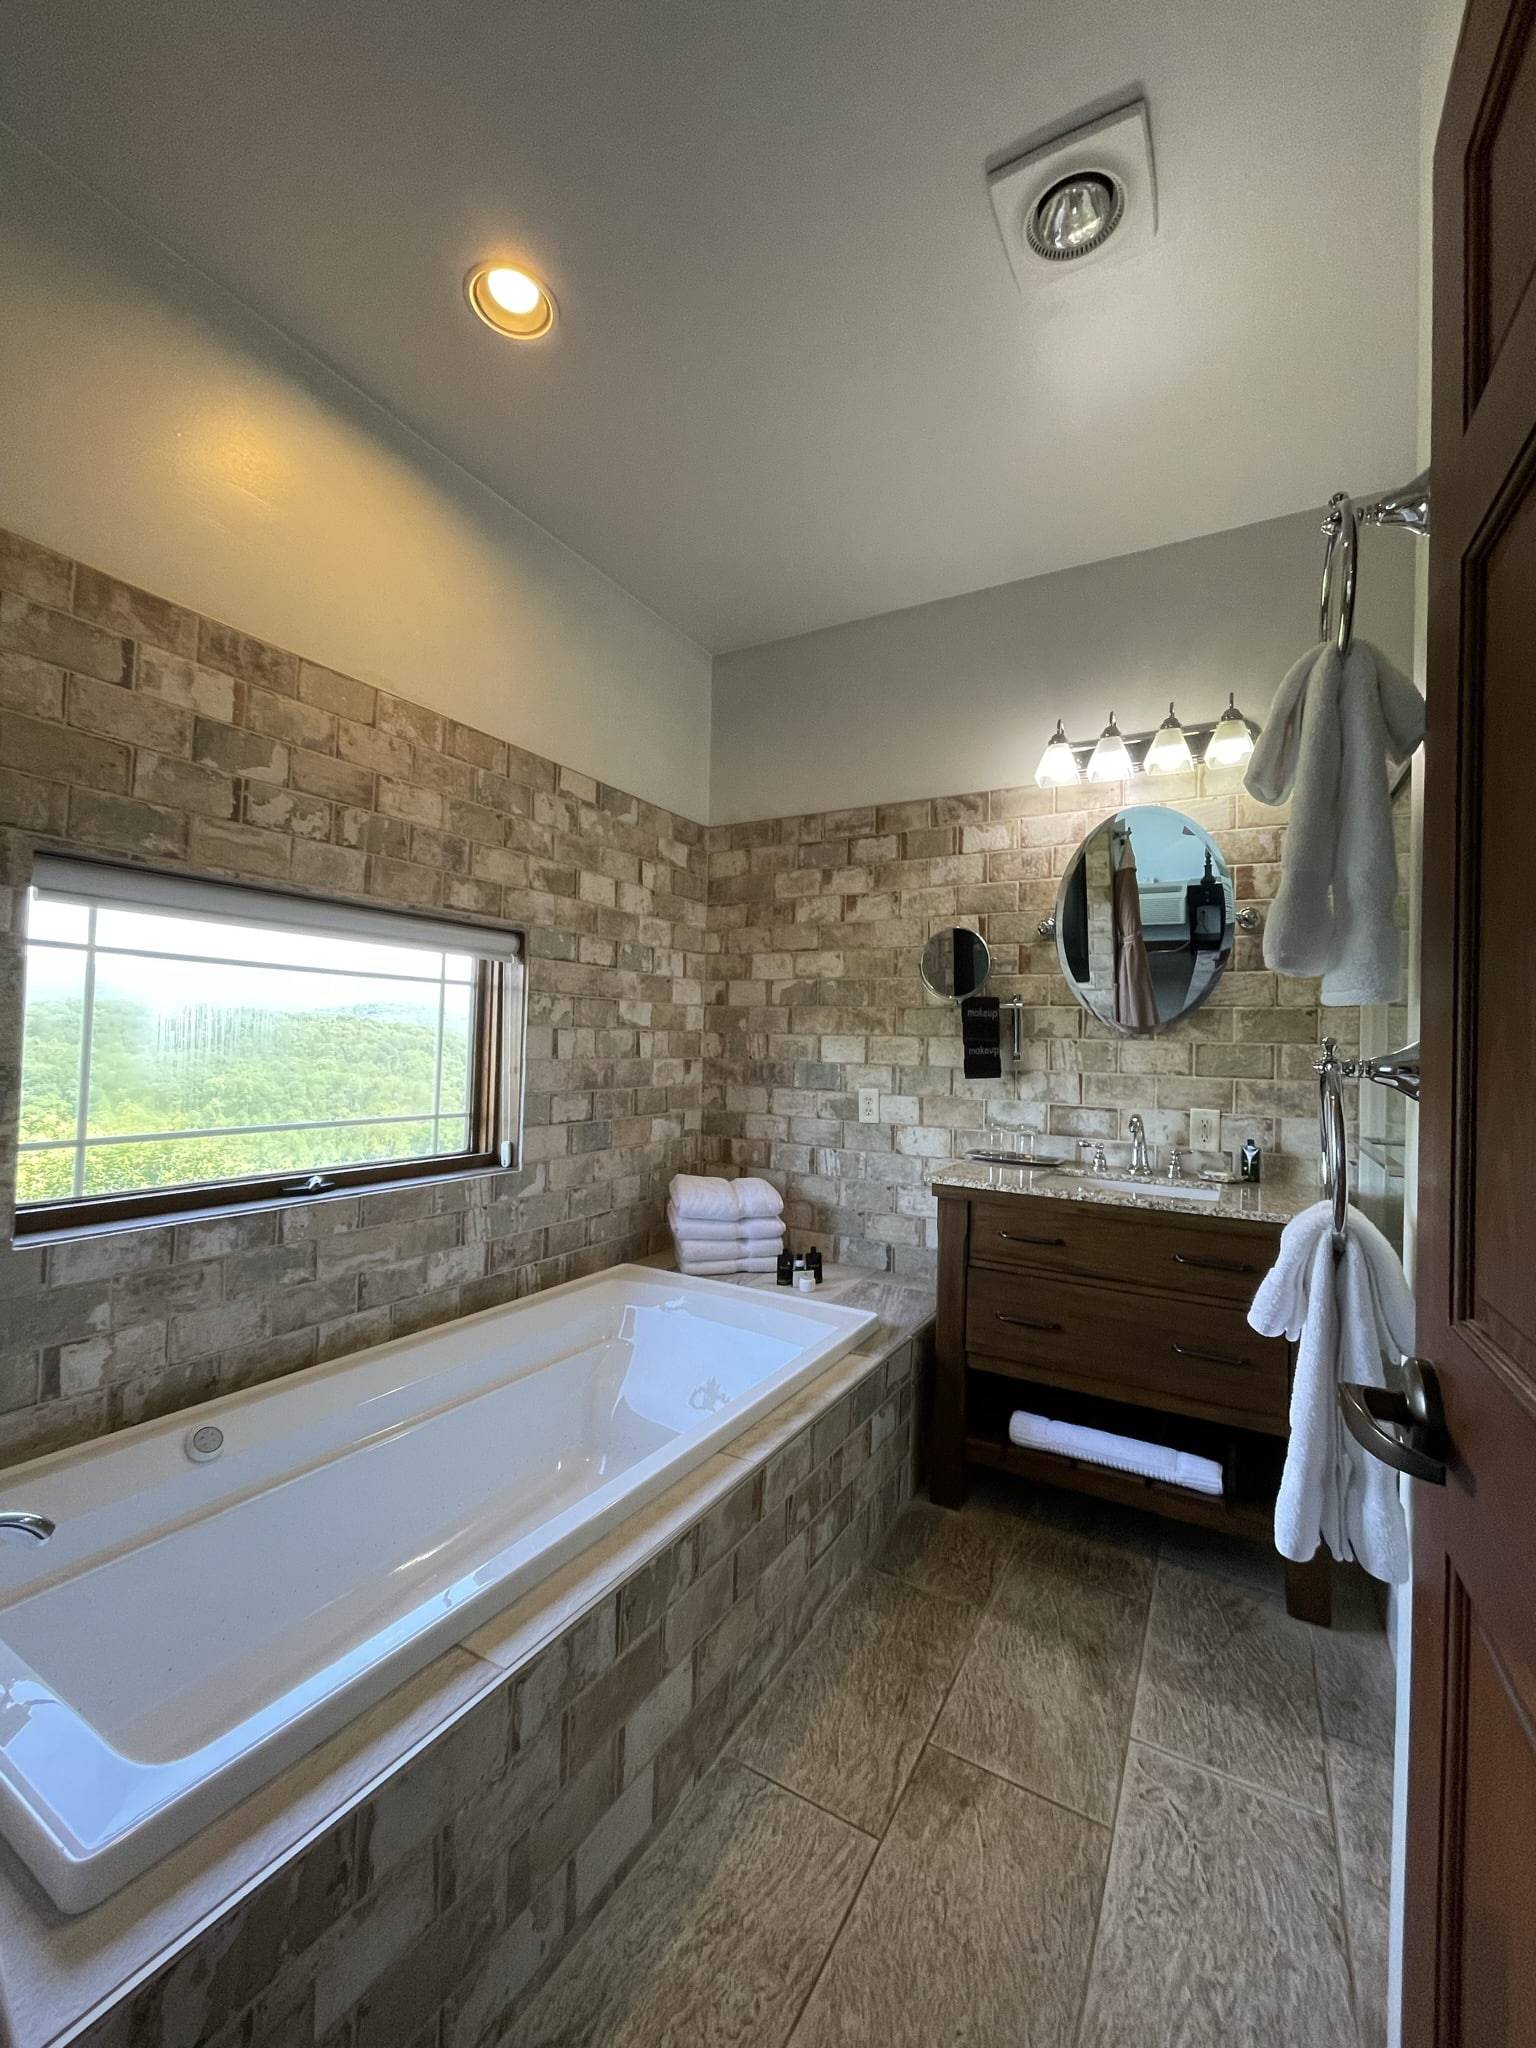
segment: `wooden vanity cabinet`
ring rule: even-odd
[[[961,1505],[972,1468],[984,1467],[1126,1503],[1272,1545],[1274,1503],[1288,1427],[1291,1347],[1253,1331],[1245,1318],[1259,1281],[1275,1260],[1280,1224],[940,1185],[936,1372],[930,1443],[931,1496],[941,1505]],[[1221,1499],[1010,1443],[1007,1415],[1019,1406],[1216,1457],[1227,1475]],[[1312,1565],[1286,1565],[1287,1603],[1291,1613],[1326,1624],[1330,1608],[1329,1563],[1322,1552]]]

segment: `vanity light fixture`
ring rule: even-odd
[[[557,315],[556,301],[546,285],[526,270],[507,264],[487,262],[475,266],[466,277],[465,290],[469,305],[481,320],[503,336],[528,340],[540,338],[552,331]]]
[[[1192,768],[1193,762],[1185,732],[1170,701],[1169,713],[1149,742],[1142,764],[1142,772],[1148,774],[1182,772]]]
[[[1229,705],[1213,731],[1205,753],[1206,762],[1213,765],[1230,766],[1239,764],[1252,754],[1254,742],[1253,732],[1246,718],[1235,704],[1235,693],[1229,692]]]
[[[1042,756],[1035,774],[1036,784],[1042,788],[1070,785],[1081,781],[1082,773],[1075,753],[1065,733],[1063,724],[1059,719],[1057,727]]]
[[[1095,743],[1071,741],[1059,719],[1034,776],[1040,788],[1069,785],[1084,780],[1097,783],[1124,781],[1139,777],[1189,771],[1198,765],[1238,766],[1249,756],[1261,728],[1236,706],[1235,697],[1229,693],[1229,702],[1219,721],[1204,720],[1185,727],[1172,703],[1159,728],[1122,734],[1113,715]]]
[[[1086,770],[1087,781],[1099,783],[1119,782],[1129,778],[1135,773],[1132,761],[1112,712],[1109,721],[1095,746]]]

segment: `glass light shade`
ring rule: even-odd
[[[1081,772],[1076,757],[1064,731],[1062,724],[1059,720],[1057,727],[1040,760],[1035,777],[1038,786],[1044,788],[1067,785],[1081,781]]]
[[[1087,781],[1099,783],[1116,782],[1128,779],[1134,774],[1133,763],[1112,713],[1095,747],[1086,771]]]
[[[1193,763],[1187,739],[1171,702],[1169,713],[1152,738],[1143,761],[1143,772],[1147,774],[1180,772],[1192,768]]]
[[[1245,718],[1235,705],[1235,696],[1229,692],[1229,705],[1211,735],[1204,757],[1208,764],[1222,766],[1237,765],[1253,752],[1253,738]]]

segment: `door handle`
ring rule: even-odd
[[[1041,1333],[1061,1333],[1063,1325],[1053,1322],[1039,1321],[998,1311],[995,1318],[1002,1323]]]
[[[1403,1387],[1401,1392],[1353,1383],[1341,1383],[1339,1393],[1345,1423],[1355,1441],[1371,1454],[1398,1471],[1428,1484],[1445,1485],[1449,1443],[1434,1369],[1421,1358],[1407,1358],[1402,1365]]]
[[[998,1236],[1007,1241],[1037,1246],[1054,1247],[1064,1247],[1065,1241],[1062,1237],[1033,1236],[999,1229]]]

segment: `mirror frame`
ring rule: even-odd
[[[919,974],[927,993],[938,1000],[959,1003],[977,995],[986,985],[992,970],[991,950],[984,936],[972,927],[950,924],[937,927],[925,938],[919,957]],[[928,977],[926,959],[929,948],[937,940],[948,937],[958,931],[965,931],[980,948],[984,963],[982,974],[975,986],[966,990],[963,994],[938,988]]]
[[[1153,802],[1120,805],[1093,824],[1076,845],[1058,887],[1053,923],[1057,965],[1069,993],[1088,1016],[1116,1037],[1146,1041],[1157,1038],[1203,1006],[1230,968],[1237,938],[1235,889],[1232,940],[1223,950],[1219,966],[1197,998],[1177,1013],[1147,1030],[1136,1030],[1105,1018],[1089,1004],[1069,969],[1065,954],[1064,914],[1069,884],[1087,846],[1097,834],[1108,829],[1118,817],[1135,810],[1165,810],[1178,817],[1201,838],[1214,853],[1230,881],[1232,865],[1209,830],[1172,804]]]

